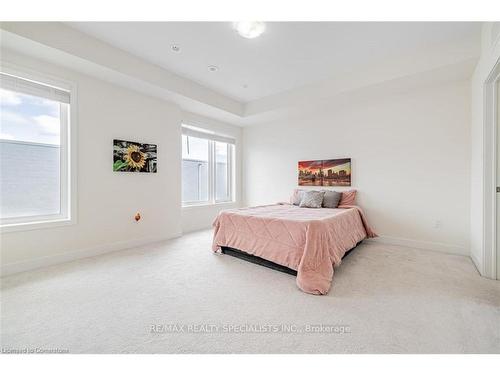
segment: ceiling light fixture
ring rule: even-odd
[[[264,22],[248,21],[243,21],[241,22],[235,22],[233,25],[235,29],[239,35],[245,38],[251,39],[255,38],[259,36],[264,32],[266,27]]]
[[[208,67],[208,71],[211,72],[216,72],[220,69],[217,66],[213,65],[209,65]]]

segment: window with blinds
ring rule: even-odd
[[[205,131],[188,125],[183,125],[182,132],[182,202],[184,206],[203,204],[213,204],[223,202],[230,202],[234,200],[233,187],[233,173],[235,140],[232,138]]]
[[[70,220],[70,170],[69,137],[71,92],[67,90],[12,74],[1,72],[0,77],[0,193],[0,225],[4,228],[24,226],[33,223]]]

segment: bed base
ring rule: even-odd
[[[262,258],[257,256],[252,255],[243,251],[233,248],[229,247],[221,246],[221,250],[222,254],[229,255],[234,257],[240,259],[259,265],[275,270],[295,276],[297,275],[297,271],[284,266]],[[362,241],[360,241],[351,249],[347,251],[342,258],[343,259],[353,251]]]

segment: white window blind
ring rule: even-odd
[[[44,84],[3,73],[0,73],[0,87],[4,89],[13,91],[34,96],[42,97],[46,99],[52,100],[68,104],[70,103],[70,92],[65,90]]]
[[[230,144],[235,144],[235,139],[227,136],[221,135],[211,132],[199,130],[194,127],[183,125],[182,128],[182,134],[189,136],[211,140],[219,142],[222,142]]]

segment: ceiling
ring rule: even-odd
[[[327,80],[333,80],[354,72],[368,69],[374,65],[411,57],[432,50],[469,43],[477,46],[478,55],[481,23],[463,22],[404,22],[399,23],[353,22],[266,22],[266,32],[256,39],[244,39],[235,32],[230,22],[71,22],[69,26],[213,90],[238,101],[246,103]],[[215,65],[220,69],[214,73],[208,70],[208,65]],[[180,52],[173,52],[171,48],[173,44],[180,46]]]

